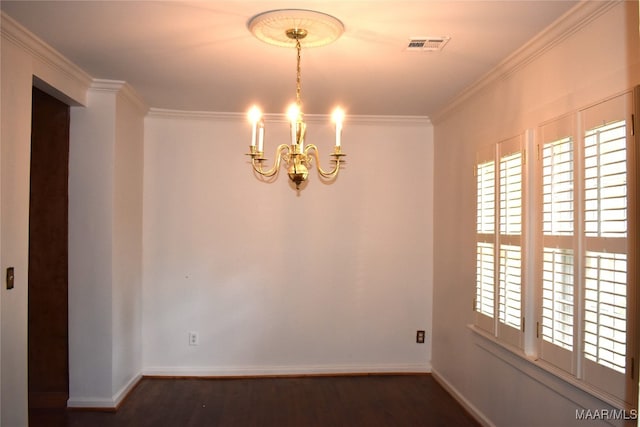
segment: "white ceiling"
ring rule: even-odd
[[[295,97],[295,49],[269,45],[253,37],[245,26],[251,17],[267,10],[286,8],[312,9],[333,15],[344,23],[345,31],[340,40],[323,47],[302,49],[302,98],[305,113],[328,113],[338,103],[350,114],[371,115],[433,115],[457,94],[477,80],[576,4],[577,0],[443,1],[361,1],[357,0],[293,1],[255,1],[237,0],[215,1],[2,1],[0,7],[3,11],[48,43],[95,78],[127,81],[151,107],[198,111],[242,112],[255,102],[267,112],[280,114]],[[443,51],[434,53],[405,51],[408,40],[417,36],[451,36]]]

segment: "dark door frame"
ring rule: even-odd
[[[66,408],[69,394],[68,295],[68,188],[70,109],[68,105],[34,86],[32,92],[32,121],[29,220],[28,309],[28,367],[29,409],[42,408]]]

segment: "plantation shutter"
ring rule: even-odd
[[[629,309],[634,305],[630,302],[629,260],[629,193],[639,191],[635,185],[634,152],[631,118],[632,100],[631,96],[620,96],[582,111],[583,161],[584,173],[582,178],[583,192],[584,249],[582,254],[583,264],[582,272],[584,287],[583,305],[584,309],[582,357],[584,380],[614,396],[628,401],[627,391],[632,377],[630,362],[633,355],[630,351],[634,322]]]
[[[576,310],[576,291],[575,234],[576,227],[575,208],[575,198],[574,125],[573,117],[565,117],[541,126],[538,153],[540,167],[541,219],[542,242],[541,255],[541,319],[538,329],[540,341],[540,358],[574,375],[576,367],[574,353],[576,334],[575,330]]]
[[[498,247],[498,293],[499,297],[497,315],[497,335],[502,341],[518,347],[522,347],[522,313],[523,253],[522,249],[523,201],[523,166],[522,137],[518,136],[502,142],[498,144],[499,168],[498,194],[499,204],[498,220],[499,224]]]
[[[477,217],[476,264],[476,294],[474,306],[476,314],[476,326],[494,334],[495,296],[495,266],[496,262],[495,253],[495,238],[496,192],[495,149],[491,147],[478,153],[477,163],[475,172],[477,187]]]

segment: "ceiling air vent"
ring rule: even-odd
[[[433,52],[442,50],[447,43],[451,38],[447,36],[439,36],[437,37],[415,37],[410,39],[406,47],[406,51],[416,51]]]

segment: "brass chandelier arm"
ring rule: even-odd
[[[330,179],[334,178],[338,174],[340,167],[341,161],[341,157],[346,156],[341,153],[337,147],[335,152],[330,155],[335,158],[333,160],[335,164],[332,170],[328,172],[322,169],[320,162],[319,155],[319,151],[317,147],[313,144],[309,144],[304,148],[305,156],[310,157],[310,152],[313,151],[313,156],[316,162],[316,166],[319,173],[323,178]]]
[[[286,152],[289,153],[291,148],[286,144],[280,144],[277,148],[274,163],[272,167],[268,170],[263,170],[262,166],[262,162],[267,159],[262,158],[259,152],[260,156],[256,155],[252,155],[252,164],[254,171],[262,176],[267,177],[271,177],[278,173],[283,154]]]

